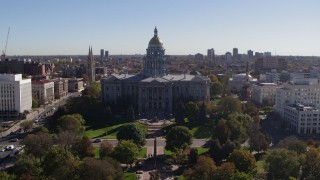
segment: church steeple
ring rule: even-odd
[[[89,45],[89,50],[87,62],[87,73],[89,81],[90,84],[95,81],[95,75],[94,58],[92,50],[92,46],[90,47]]]

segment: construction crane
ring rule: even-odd
[[[2,52],[1,59],[1,60],[5,60],[7,48],[9,35],[10,31],[10,26],[8,29],[6,41],[5,46]]]

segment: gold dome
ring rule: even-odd
[[[154,32],[154,38],[153,36],[149,42],[149,46],[161,46],[162,48],[163,43],[162,42],[158,36],[158,32],[156,26]]]

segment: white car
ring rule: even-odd
[[[8,145],[4,148],[7,150],[12,150],[16,147],[13,145]]]

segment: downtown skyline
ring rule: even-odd
[[[49,2],[34,0],[23,2],[14,0],[0,3],[1,7],[7,7],[2,9],[0,33],[0,50],[4,49],[8,27],[11,27],[7,51],[7,56],[16,55],[82,55],[87,54],[88,45],[92,45],[94,54],[98,55],[101,49],[109,50],[111,55],[124,54],[145,54],[146,45],[153,34],[153,28],[157,26],[160,38],[163,42],[167,55],[185,55],[199,53],[206,54],[207,49],[214,47],[216,54],[223,54],[235,47],[239,48],[239,53],[246,53],[250,48],[255,52],[271,51],[273,55],[289,55],[320,56],[319,46],[320,36],[320,24],[318,20],[320,13],[317,8],[320,7],[320,2],[314,0],[300,1],[296,0],[270,1],[263,1],[245,0],[240,2],[233,0],[221,1],[163,1],[159,2],[143,0],[139,1],[104,1],[100,0],[90,1],[83,0],[66,2],[61,0]]]

